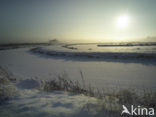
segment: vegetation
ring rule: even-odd
[[[148,91],[150,90],[145,91],[145,90],[138,94],[138,92],[133,89],[125,89],[117,91],[113,90],[111,91],[107,91],[103,89],[101,90],[98,88],[93,87],[90,85],[86,86],[82,71],[80,71],[82,82],[83,83],[81,83],[77,81],[73,81],[68,78],[66,74],[59,75],[58,78],[50,81],[42,81],[41,89],[48,92],[55,91],[55,90],[60,91],[66,91],[71,92],[77,94],[83,94],[87,96],[94,97],[100,100],[100,103],[103,102],[103,106],[106,108],[107,107],[109,103],[109,108],[111,104],[112,106],[111,110],[118,105],[121,107],[122,104],[131,105],[138,105],[146,107],[152,107],[156,109],[156,92]],[[120,109],[119,107],[118,111]]]
[[[147,91],[145,90],[141,92],[143,93],[138,94],[135,90],[129,89],[125,89],[117,91],[115,90],[109,91],[104,89],[100,90],[101,89],[93,87],[90,85],[86,85],[82,71],[80,71],[81,78],[82,82],[77,81],[73,81],[69,79],[67,74],[65,73],[58,75],[58,77],[57,78],[50,81],[41,81],[40,90],[43,91],[49,92],[56,91],[65,91],[70,92],[76,94],[81,94],[85,95],[89,97],[93,97],[97,99],[97,104],[93,105],[92,105],[89,103],[82,108],[83,110],[88,112],[92,111],[94,105],[95,112],[97,112],[97,116],[101,115],[105,114],[104,113],[109,115],[109,117],[112,115],[113,116],[120,116],[121,109],[123,104],[128,106],[133,105],[137,105],[145,107],[152,107],[156,109],[156,93],[151,91]],[[0,104],[4,103],[5,102],[9,99],[17,95],[17,93],[16,89],[12,84],[13,81],[16,81],[16,79],[12,77],[10,77],[10,74],[6,72],[1,67],[0,70]]]
[[[16,80],[14,79],[16,78],[10,77],[11,75],[3,69],[0,67],[0,104],[4,103],[5,101],[13,97],[17,94],[16,89],[12,84],[11,82]]]

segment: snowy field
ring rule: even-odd
[[[48,93],[40,92],[37,90],[34,89],[30,90],[23,90],[19,91],[20,95],[18,98],[15,98],[9,101],[9,104],[7,104],[0,106],[0,116],[3,117],[29,117],[70,117],[74,116],[75,117],[87,117],[95,115],[95,111],[93,110],[90,113],[90,115],[88,114],[85,106],[89,103],[90,104],[95,105],[97,102],[98,101],[94,98],[90,98],[86,96],[82,95],[74,95],[70,93],[66,92],[56,92]],[[95,107],[92,107],[92,109],[96,109]]]
[[[33,78],[38,79],[42,79],[46,80],[58,77],[56,76],[65,72],[70,79],[77,80],[81,82],[80,75],[80,69],[83,73],[86,84],[91,84],[96,87],[101,88],[105,87],[109,89],[113,87],[118,88],[132,87],[154,89],[156,89],[155,83],[156,85],[156,58],[148,59],[150,58],[138,59],[129,60],[125,59],[121,60],[112,58],[109,61],[109,57],[105,60],[98,59],[78,56],[79,57],[65,56],[52,56],[45,54],[45,53],[53,51],[58,52],[65,52],[65,54],[74,54],[73,50],[74,51],[79,51],[79,48],[76,50],[65,48],[61,45],[57,45],[53,46],[48,46],[40,48],[39,50],[43,50],[44,53],[37,53],[30,52],[30,48],[22,48],[10,50],[0,51],[0,66],[4,67],[14,74],[17,78],[22,79]],[[149,53],[155,56],[155,50],[150,49],[155,47],[151,46],[147,49],[147,46],[139,47],[142,48],[146,48],[146,50],[150,50],[154,51]],[[89,48],[94,48],[95,50],[95,45],[89,45]],[[77,45],[73,47],[81,46],[84,47],[84,45]],[[131,51],[135,48],[133,47],[130,49],[127,50]],[[110,46],[110,49],[119,51],[119,49],[112,49]],[[121,48],[122,52],[124,50]],[[88,52],[89,54],[93,52]],[[128,52],[126,51],[126,53],[130,53]]]
[[[16,117],[24,117],[28,116],[33,117],[79,117],[87,117],[96,116],[100,117],[104,115],[110,117],[115,115],[106,114],[107,112],[100,111],[97,115],[98,109],[102,109],[98,101],[96,98],[90,97],[80,94],[73,94],[68,92],[58,91],[53,92],[49,93],[40,91],[36,88],[40,85],[40,81],[44,80],[48,81],[57,78],[61,74],[65,74],[67,79],[70,79],[74,81],[79,81],[81,84],[83,79],[81,77],[80,71],[82,71],[86,85],[90,85],[96,88],[103,89],[109,92],[115,90],[117,91],[123,89],[134,89],[138,91],[146,90],[150,90],[156,91],[156,69],[155,46],[144,46],[118,47],[105,47],[100,47],[96,44],[91,44],[83,45],[79,44],[80,45],[63,45],[43,46],[38,48],[29,47],[14,49],[4,50],[0,51],[0,66],[11,73],[16,79],[16,83],[13,83],[18,94],[18,96],[9,101],[5,104],[0,106],[0,116],[5,117],[12,117],[13,114]],[[120,105],[115,106],[113,101],[113,107],[118,110],[122,107]],[[128,56],[132,54],[132,58],[128,59],[124,56]],[[122,55],[121,59],[114,57],[114,55],[118,56]],[[97,58],[97,54],[101,54],[101,58]],[[141,54],[143,58],[138,58],[136,57]],[[77,52],[80,56],[74,56]],[[109,111],[110,105],[107,107]],[[89,57],[88,55],[94,55]],[[115,101],[116,99],[112,100]]]

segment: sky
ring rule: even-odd
[[[70,41],[93,42],[99,41],[101,42],[124,41],[156,41],[156,6],[156,0],[0,0],[0,42],[43,42],[52,39],[56,38],[62,41]],[[125,16],[128,17],[128,21],[120,20],[121,25],[117,25],[118,20]],[[127,23],[125,27],[121,29],[123,22]]]

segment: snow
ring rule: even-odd
[[[98,104],[98,100],[96,98],[90,97],[85,96],[81,94],[77,94],[77,95],[72,93],[60,91],[46,92],[42,90],[41,91],[41,86],[37,80],[31,79],[22,80],[17,82],[11,83],[13,82],[9,82],[8,78],[9,78],[8,74],[2,70],[0,67],[0,77],[6,82],[0,84],[0,93],[2,93],[0,100],[3,103],[0,103],[0,117],[13,117],[11,116],[18,117],[24,117],[28,116],[33,117],[53,117],[57,116],[62,117],[69,116],[81,116],[86,117],[86,115],[90,115],[94,116],[97,112],[93,111],[95,110],[89,111],[85,109],[88,104],[92,105],[96,105]],[[10,99],[8,100],[2,99],[2,95],[5,99],[6,96],[8,97],[6,99]]]
[[[116,87],[121,88],[126,88],[124,87],[131,88],[129,87],[145,88],[156,89],[156,77],[155,79],[156,73],[156,66],[154,65],[149,65],[138,63],[115,62],[99,61],[88,61],[84,59],[84,61],[79,61],[61,58],[53,57],[49,57],[32,54],[29,51],[30,48],[20,48],[22,49],[10,50],[0,51],[0,66],[1,66],[7,69],[13,73],[18,79],[26,79],[31,78],[49,80],[57,77],[57,75],[61,74],[64,72],[66,72],[71,80],[77,80],[81,82],[80,74],[80,70],[83,72],[84,78],[87,84],[90,84],[96,87],[101,88],[105,87],[108,88]]]
[[[114,61],[123,62],[127,62],[134,63],[132,62],[147,64],[156,64],[156,50],[155,46],[115,46],[104,46],[100,47],[96,45],[98,44],[86,44],[88,45],[82,44],[75,45],[77,44],[73,45],[69,45],[63,46],[58,45],[52,46],[42,47],[31,50],[32,53],[35,53],[43,56],[44,55],[55,57],[59,58],[68,59],[79,61],[85,61],[83,60],[90,61]]]
[[[16,86],[21,89],[29,89],[36,88],[40,86],[40,84],[37,80],[31,79],[25,79],[27,80],[22,80],[18,83],[17,84]]]
[[[8,104],[6,104],[2,106],[0,106],[0,116],[3,117],[13,117],[11,116],[18,117],[28,117],[26,116],[35,117],[53,117],[57,116],[61,117],[70,116],[81,116],[85,117],[88,113],[83,110],[81,110],[87,103],[94,104],[98,103],[96,102],[98,101],[94,98],[92,98],[82,95],[74,95],[70,93],[66,92],[53,92],[51,93],[41,92],[35,89],[28,90],[26,89],[24,90],[20,90],[20,96],[19,96],[16,98],[9,101]],[[91,111],[90,114],[94,115],[93,111],[92,113]]]
[[[149,89],[156,90],[156,65],[151,63],[152,64],[138,63],[140,62],[107,61],[89,60],[84,58],[80,60],[68,59],[64,57],[47,56],[40,54],[35,54],[30,52],[30,47],[26,48],[21,48],[17,49],[0,51],[0,66],[11,72],[17,79],[16,83],[13,83],[17,89],[18,95],[10,100],[5,104],[0,106],[0,117],[24,117],[28,116],[33,117],[87,117],[97,116],[99,117],[104,115],[111,117],[105,113],[96,115],[98,111],[100,111],[102,104],[100,107],[98,103],[103,104],[95,98],[85,96],[81,94],[74,94],[67,92],[60,91],[48,92],[44,92],[38,89],[40,85],[40,81],[45,80],[50,80],[58,77],[58,75],[66,73],[67,74],[66,78],[73,80],[77,80],[82,83],[80,72],[80,69],[83,73],[84,79],[87,85],[91,84],[91,85],[100,89],[105,88],[105,90],[111,90],[113,89],[118,90],[124,88],[133,88],[139,90],[145,89]],[[42,47],[45,52],[53,50],[50,49],[54,48],[56,52],[72,52],[77,50],[71,50],[65,51],[66,49],[61,51],[62,47],[57,45],[52,47]],[[120,105],[112,106],[116,109]],[[110,105],[107,106],[109,110]],[[106,105],[108,103],[104,102]],[[112,103],[115,104],[115,102]]]

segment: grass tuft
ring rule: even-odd
[[[13,97],[17,94],[16,92],[16,88],[12,85],[11,81],[14,81],[15,79],[11,77],[10,78],[10,74],[0,67],[0,104],[4,103],[4,102]]]
[[[115,107],[115,105],[137,105],[135,104],[147,107],[151,107],[156,108],[156,93],[152,92],[144,92],[140,95],[138,95],[136,91],[132,89],[124,89],[119,91],[107,92],[103,91],[105,90],[101,90],[98,88],[92,87],[90,84],[87,86],[84,79],[84,75],[83,75],[82,71],[80,71],[80,75],[82,80],[82,83],[81,83],[77,81],[73,81],[66,77],[68,76],[64,74],[58,76],[58,78],[50,81],[42,81],[42,90],[49,92],[57,90],[58,91],[66,91],[71,92],[77,94],[83,94],[87,96],[94,97],[100,100],[100,104],[101,102],[103,105],[103,107],[105,107],[109,105],[109,109],[111,105],[112,107],[111,109]]]

